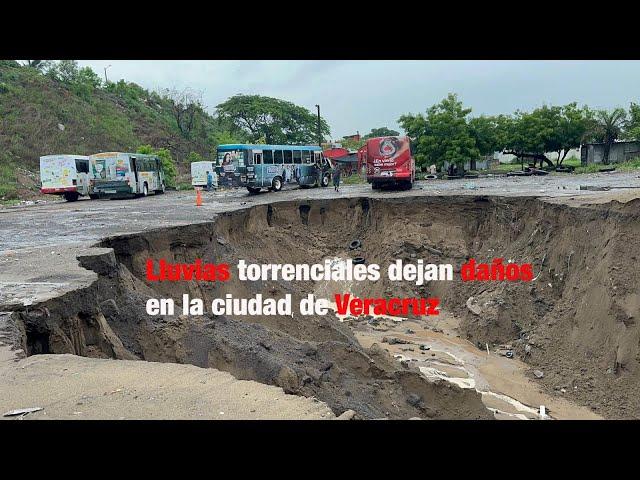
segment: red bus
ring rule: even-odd
[[[408,137],[380,137],[368,139],[364,146],[358,150],[358,167],[360,172],[365,169],[367,182],[372,184],[372,189],[377,189],[383,186],[390,186],[405,189],[410,189],[415,179],[415,162],[410,149],[410,141]]]

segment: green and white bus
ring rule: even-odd
[[[263,189],[267,189],[271,191],[280,191],[286,184],[295,184],[305,187],[321,186],[325,187],[329,185],[332,165],[330,161],[322,155],[322,149],[318,146],[305,146],[250,144],[224,144],[218,146],[216,171],[218,175],[218,186],[244,186],[252,193],[256,193]]]
[[[146,196],[151,192],[160,193],[165,193],[165,179],[160,158],[154,155],[116,152],[105,152],[89,156],[90,166],[90,171],[92,175],[90,194],[90,198],[117,197]]]

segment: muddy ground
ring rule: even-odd
[[[230,291],[239,297],[267,292],[276,297],[291,292],[296,299],[312,291],[327,293],[345,286],[286,282],[150,285],[144,280],[143,265],[148,256],[186,262],[200,257],[233,264],[240,258],[259,263],[315,263],[327,258],[353,256],[347,246],[354,237],[363,240],[360,252],[368,261],[384,265],[396,258],[458,265],[470,256],[487,260],[497,256],[534,264],[536,280],[530,284],[438,282],[419,289],[407,283],[392,285],[387,282],[351,285],[355,294],[378,296],[438,295],[456,323],[444,332],[478,350],[489,346],[493,355],[507,345],[523,365],[518,381],[537,386],[548,399],[559,399],[557,412],[572,403],[608,418],[637,418],[638,352],[638,292],[637,251],[639,200],[630,200],[638,190],[622,189],[607,191],[579,190],[579,185],[640,187],[637,175],[601,175],[425,182],[412,192],[371,192],[367,186],[345,187],[338,196],[330,189],[298,190],[252,196],[237,192],[205,195],[205,207],[194,207],[191,193],[178,193],[132,201],[88,201],[6,209],[0,212],[2,310],[13,311],[11,339],[28,354],[69,353],[82,356],[190,364],[229,372],[236,378],[281,387],[286,393],[317,398],[329,406],[335,416],[353,409],[359,418],[492,418],[494,413],[510,409],[487,401],[477,388],[462,388],[450,379],[458,377],[446,367],[418,365],[392,356],[401,353],[382,339],[368,321],[342,322],[334,316],[311,318],[148,317],[143,310],[145,298],[162,295],[178,299],[186,290],[207,300]],[[503,385],[498,393],[537,397]],[[565,414],[553,418],[589,418],[589,414]],[[424,330],[437,328],[426,319],[418,319]],[[533,369],[543,371],[543,378],[533,378]],[[606,203],[617,197],[628,203]]]

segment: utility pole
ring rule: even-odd
[[[107,69],[111,67],[113,65],[109,65],[106,67],[104,67],[105,84],[109,83],[108,82],[107,75]]]
[[[317,127],[318,143],[320,147],[322,147],[321,132],[321,122],[320,111],[320,107],[317,103],[316,105],[317,111]]]

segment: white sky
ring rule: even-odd
[[[335,61],[331,60],[315,61],[168,61],[82,61],[78,64],[91,66],[99,75],[104,76],[104,67],[111,65],[107,72],[109,80],[116,81],[123,78],[151,89],[190,87],[203,92],[204,102],[211,114],[217,105],[236,93],[265,95],[285,99],[315,112],[315,104],[320,104],[322,116],[329,122],[333,139],[358,132],[365,134],[375,127],[385,126],[399,130],[397,120],[402,114],[423,112],[451,92],[458,93],[465,105],[473,109],[472,115],[510,113],[517,109],[528,110],[544,104],[563,104],[575,101],[596,108],[628,107],[631,101],[640,101],[640,61],[491,61],[485,60],[463,61]]]

